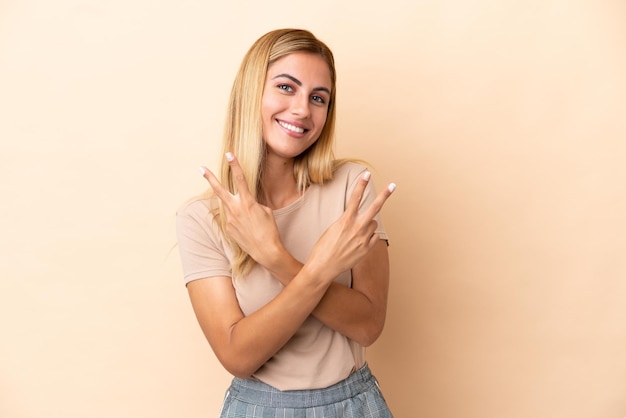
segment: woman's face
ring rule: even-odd
[[[262,113],[263,137],[269,153],[285,158],[293,158],[305,151],[318,139],[326,121],[330,97],[331,86],[331,74],[328,65],[321,56],[312,53],[298,52],[283,57],[271,64],[268,68],[262,99]]]

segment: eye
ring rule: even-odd
[[[320,104],[325,104],[326,102],[324,98],[320,96],[316,95],[311,96],[312,100]]]
[[[280,84],[276,86],[278,87],[277,88],[286,92],[292,92],[293,90],[293,89],[290,85],[286,84]]]

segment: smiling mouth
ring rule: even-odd
[[[279,120],[277,120],[278,124],[284,128],[292,132],[301,134],[305,132],[306,130],[304,129],[290,124]]]

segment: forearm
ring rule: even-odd
[[[357,290],[348,287],[334,282],[329,288],[320,302],[311,314],[327,326],[366,347],[372,344],[378,337],[382,331],[384,324],[384,312],[377,312],[376,306],[369,300],[367,296]]]
[[[358,290],[333,282],[329,286],[318,304],[312,311],[312,315],[326,326],[365,346],[371,345],[380,334],[384,324],[385,312],[365,294]],[[288,285],[303,267],[303,264],[293,258],[286,250],[269,269],[276,278],[284,285]]]
[[[308,271],[301,270],[279,295],[262,308],[250,315],[243,318],[231,327],[230,338],[230,347],[232,356],[242,369],[242,375],[249,376],[261,366],[287,343],[318,304],[328,285],[322,280],[313,279]]]

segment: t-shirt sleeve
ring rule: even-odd
[[[176,232],[181,263],[185,284],[198,279],[221,276],[231,277],[231,267],[225,244],[220,235],[214,216],[209,212],[209,208],[201,201],[194,201],[180,209],[176,214]]]

